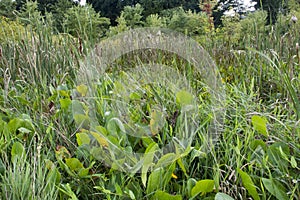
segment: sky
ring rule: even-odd
[[[252,0],[239,0],[239,1],[244,3],[244,5],[248,6],[253,4]],[[80,0],[80,4],[83,5],[85,5],[86,1],[87,0]]]
[[[239,0],[239,2],[243,5],[244,9],[245,10],[250,12],[255,11],[254,5],[255,7],[256,3],[257,2],[253,2],[252,0]],[[236,13],[234,9],[231,9],[229,10],[224,13],[225,15],[234,16]]]
[[[86,4],[86,0],[80,0],[80,5],[85,5]]]
[[[242,4],[245,8],[246,11],[250,11],[250,12],[255,10],[254,5],[255,7],[256,2],[254,2],[251,0],[237,0],[242,3]],[[227,11],[226,10],[225,15],[233,16],[235,15],[235,11],[232,9]],[[74,0],[76,1],[80,1],[80,5],[84,5],[86,4],[86,0]]]

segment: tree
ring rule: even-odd
[[[256,9],[262,9],[266,11],[267,11],[268,15],[267,19],[268,23],[275,23],[277,19],[277,15],[280,13],[284,14],[287,12],[288,4],[288,0],[254,0],[257,2],[256,7]]]
[[[162,12],[163,10],[170,9],[178,7],[182,7],[185,10],[190,10],[198,12],[200,11],[199,4],[199,0],[151,0],[153,1],[145,0],[141,0],[137,2],[139,2],[145,10],[144,11],[144,16],[146,17],[150,15],[151,14],[158,14]]]
[[[120,13],[123,8],[125,3],[122,2],[124,1],[116,0],[87,0],[86,2],[92,5],[96,12],[100,12],[102,16],[109,18],[111,21],[112,25],[116,25],[116,21],[115,21],[120,14]]]
[[[168,24],[168,27],[174,30],[187,34],[191,36],[202,35],[204,35],[210,31],[210,26],[208,18],[206,14],[204,13],[200,13],[192,12],[191,10],[187,11],[186,11],[181,7],[175,10],[174,10],[171,18]]]
[[[64,25],[66,29],[67,32],[74,36],[79,37],[83,37],[89,39],[96,39],[103,36],[107,30],[110,23],[109,19],[104,17],[100,17],[100,14],[95,11],[92,7],[92,6],[88,4],[85,6],[79,6],[81,5],[74,6],[67,10],[66,15],[65,13]]]
[[[38,3],[35,1],[27,1],[22,7],[20,10],[20,13],[19,11],[18,16],[21,22],[25,25],[32,25],[32,27],[37,27],[42,21],[42,17],[41,13],[38,9]]]
[[[63,32],[63,22],[65,18],[65,14],[67,13],[68,9],[69,9],[73,6],[75,6],[75,3],[73,1],[67,0],[58,0],[51,8],[54,20],[54,25],[58,32]]]
[[[35,0],[38,4],[38,10],[43,14],[41,15],[45,15],[46,12],[51,12],[55,9],[57,4],[60,0]],[[22,6],[23,8],[27,1],[28,0],[15,0],[16,4],[16,8],[17,10],[21,10]],[[74,4],[78,4],[79,3],[72,0],[66,0],[65,2],[69,1],[68,5],[70,3]]]
[[[199,11],[200,11],[199,4],[199,0],[151,0],[153,1],[145,0],[87,0],[88,4],[89,2],[97,12],[101,12],[102,15],[111,19],[112,24],[115,25],[117,21],[115,21],[121,13],[125,6],[133,6],[137,4],[138,2],[144,9],[143,14],[144,18],[145,18],[151,14],[161,13],[163,10],[175,8],[181,6],[186,10]]]
[[[123,11],[121,13],[123,16],[126,22],[126,25],[129,27],[134,28],[142,25],[143,24],[142,20],[143,16],[142,17],[143,7],[139,4],[134,5],[136,6],[125,6]]]
[[[256,4],[256,2],[254,2],[251,0],[250,0],[250,4],[245,5],[244,1],[240,0],[219,0],[214,9],[213,15],[214,21],[215,26],[220,26],[222,23],[222,18],[225,14],[227,12],[230,10],[242,16],[246,15],[248,12],[254,9],[254,4]]]

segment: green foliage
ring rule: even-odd
[[[41,23],[42,25],[42,15],[40,11],[38,9],[38,5],[37,1],[26,1],[26,2],[21,9],[18,15],[19,18],[21,22],[25,25],[30,25],[33,27],[38,27]]]
[[[210,31],[210,24],[207,15],[203,13],[198,14],[189,10],[190,11],[185,11],[181,8],[178,8],[180,9],[174,11],[170,20],[168,24],[168,27],[174,30],[187,34],[191,36],[200,35],[204,35]]]
[[[260,198],[258,194],[255,186],[251,178],[247,173],[242,171],[242,170],[239,169],[237,170],[242,179],[242,182],[244,186],[247,190],[254,200],[259,200]]]
[[[144,8],[139,4],[134,5],[136,6],[125,6],[123,11],[121,12],[121,16],[123,16],[126,22],[126,25],[131,28],[134,28],[143,25],[142,18],[142,13]]]
[[[109,19],[102,17],[100,17],[100,14],[95,12],[95,10],[90,6],[92,5],[88,5],[86,6],[80,6],[72,7],[65,12],[64,26],[67,32],[74,36],[79,37],[90,39],[98,39],[104,36],[105,33],[108,28],[109,23],[110,25]]]
[[[146,19],[146,26],[153,27],[164,27],[166,26],[166,22],[165,18],[161,17],[157,14],[153,14],[149,15]]]
[[[95,99],[95,110],[89,108],[89,89],[85,84],[74,84],[80,63],[90,48],[94,48],[97,39],[106,35],[108,23],[88,5],[84,7],[72,6],[66,1],[61,0],[50,13],[41,13],[36,2],[27,2],[15,21],[2,17],[0,23],[0,148],[0,199],[203,199],[227,199],[298,199],[299,193],[300,130],[299,125],[299,57],[299,21],[291,21],[292,16],[300,17],[297,5],[289,13],[280,15],[275,25],[265,25],[266,13],[260,10],[240,20],[238,16],[224,18],[224,26],[216,29],[210,26],[207,15],[184,10],[180,8],[150,15],[144,20],[142,16],[148,11],[139,6],[126,7],[118,19],[118,25],[109,27],[109,35],[117,34],[134,27],[147,26],[169,27],[193,37],[207,49],[218,65],[226,86],[225,123],[217,144],[208,147],[206,137],[210,114],[204,107],[209,105],[209,97],[200,77],[193,76],[193,69],[178,58],[160,51],[150,53],[158,63],[171,66],[191,81],[193,89],[198,92],[195,96],[184,90],[172,92],[158,84],[141,84],[127,95],[124,88],[129,87],[134,77],[124,75],[136,65],[141,65],[140,60],[131,58],[141,52],[133,52],[115,61],[108,69],[105,77],[99,77],[94,86],[100,98]],[[181,151],[181,144],[175,143],[176,151],[166,153],[158,150],[174,140],[174,135],[182,132],[190,125],[181,112],[183,107],[190,105],[194,100],[200,102],[197,106],[201,124],[190,147]],[[126,102],[126,110],[111,100],[118,95],[122,96],[117,100]],[[118,171],[118,166],[130,166],[130,173]],[[142,153],[143,156],[131,157],[133,152]],[[110,7],[115,1],[105,1]],[[54,32],[54,26],[58,27],[60,33]],[[137,131],[130,129],[139,124]],[[160,2],[153,1],[156,7]],[[66,5],[59,9],[57,5]],[[72,36],[63,31],[68,31]]]
[[[251,121],[255,130],[259,132],[259,133],[265,135],[263,136],[268,136],[267,124],[267,120],[265,118],[255,115],[253,117],[252,115]]]
[[[14,1],[10,0],[1,0],[0,3],[0,16],[3,16],[7,18],[13,19],[14,17],[14,12],[16,9],[16,5]]]
[[[64,22],[66,12],[74,5],[70,0],[58,0],[52,7],[52,12],[54,20],[54,25],[58,32],[63,32],[64,30],[63,22]]]
[[[214,180],[210,180],[206,179],[208,180],[202,180],[198,181],[192,189],[191,192],[191,196],[194,197],[199,194],[202,196],[203,196],[207,193],[209,193],[213,191],[215,187],[215,185]]]
[[[122,13],[117,19],[118,20],[116,20],[118,24],[116,25],[118,26],[111,26],[109,29],[109,34],[110,36],[115,35],[119,33],[121,33],[129,29],[129,27],[127,27],[127,24],[125,19]]]
[[[18,21],[13,21],[8,19],[4,17],[1,17],[0,22],[0,27],[1,25],[0,32],[0,42],[2,45],[7,43],[12,42],[20,41],[24,36],[26,31],[23,25]]]
[[[242,26],[241,25],[240,20],[238,15],[236,15],[232,17],[230,16],[223,16],[222,20],[223,26],[223,27],[221,30],[222,37],[224,37],[223,41],[227,42],[228,44],[225,46],[232,47],[238,45],[241,37]]]

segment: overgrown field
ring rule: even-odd
[[[119,33],[142,25],[130,26],[121,14],[117,26],[108,28],[103,21],[94,26],[93,16],[86,15],[86,20],[79,21],[72,27],[65,23],[66,33],[58,33],[54,28],[50,17],[41,17],[39,12],[28,9],[12,20],[4,17],[0,18],[0,117],[0,199],[199,199],[300,199],[300,65],[299,38],[300,23],[290,21],[292,15],[300,17],[300,12],[296,10],[285,15],[278,16],[277,23],[266,25],[266,13],[259,11],[250,14],[244,19],[229,17],[223,18],[223,27],[217,28],[211,27],[206,15],[200,15],[183,11],[164,24],[158,16],[153,15],[142,26],[158,26],[182,32],[199,43],[215,62],[221,76],[226,96],[222,106],[225,122],[219,129],[219,136],[212,141],[210,125],[214,118],[211,108],[211,94],[206,87],[205,78],[195,72],[195,67],[177,55],[160,50],[134,51],[120,57],[108,65],[105,72],[97,74],[91,84],[77,82],[80,67],[94,48],[98,47],[98,43]],[[178,76],[173,79],[155,70],[167,83],[148,82],[129,75],[140,65],[146,70],[143,74],[151,73],[149,66],[150,61],[170,67]],[[151,153],[171,142],[176,140],[176,135],[190,134],[194,134],[191,144],[184,149],[177,149],[155,160],[157,154]],[[172,84],[180,81],[180,77],[185,77],[191,90],[171,91]],[[197,111],[193,117],[187,116],[184,110],[192,102],[196,102]],[[78,6],[71,12],[69,20],[74,20],[84,8]],[[188,21],[186,27],[175,25],[181,21],[180,17],[185,16]],[[87,98],[90,87],[93,87],[93,100]],[[131,158],[132,152],[140,153],[138,158]],[[132,84],[132,79],[138,87],[127,90]],[[151,133],[142,137],[137,134]]]

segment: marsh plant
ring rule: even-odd
[[[223,26],[213,27],[207,14],[186,11],[180,7],[144,17],[141,5],[126,7],[109,27],[109,20],[93,10],[92,6],[66,5],[61,11],[39,10],[38,4],[30,1],[11,15],[5,15],[0,17],[0,155],[0,198],[5,199],[215,199],[300,199],[300,166],[300,115],[299,90],[300,86],[299,23],[293,16],[300,20],[299,5],[295,1],[288,11],[278,14],[276,22],[267,23],[268,13],[259,10],[245,17],[222,17]],[[211,125],[214,121],[213,103],[214,91],[208,86],[213,77],[201,72],[197,73],[196,57],[185,58],[176,53],[161,49],[146,48],[138,49],[132,44],[125,47],[117,43],[106,47],[113,56],[116,49],[129,51],[111,60],[99,60],[107,66],[91,72],[90,81],[82,81],[82,65],[92,67],[94,60],[90,57],[94,52],[95,58],[103,57],[103,43],[119,36],[125,31],[152,25],[178,31],[186,38],[190,38],[205,50],[216,66],[214,75],[221,74],[219,83],[226,94],[217,110],[222,112],[222,126],[217,127],[220,132],[216,140],[211,140]],[[188,145],[182,143],[176,136],[184,135],[192,127],[196,127]],[[171,143],[173,152],[157,151]],[[149,41],[151,34],[140,38]],[[178,50],[185,52],[184,46],[179,46]],[[164,32],[155,32],[162,36]]]

